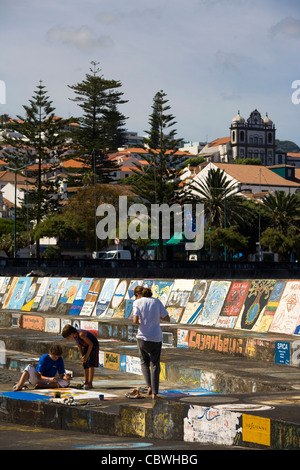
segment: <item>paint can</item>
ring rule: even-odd
[[[100,401],[104,400],[104,395],[103,394],[99,394],[99,399]]]

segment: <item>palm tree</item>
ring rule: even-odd
[[[289,228],[300,229],[299,220],[300,222],[300,199],[299,194],[287,194],[283,191],[275,191],[275,194],[270,194],[264,199],[263,204],[264,211],[265,211],[271,222],[269,226],[270,227],[286,235]]]
[[[245,218],[249,211],[249,209],[243,205],[243,198],[237,194],[240,192],[239,185],[234,182],[227,179],[224,171],[219,169],[211,169],[208,173],[207,177],[203,180],[194,179],[190,184],[188,190],[188,199],[194,201],[204,204],[204,210],[206,219],[210,221],[210,226],[226,228],[228,226],[244,224],[246,219]]]

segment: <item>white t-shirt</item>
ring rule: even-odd
[[[160,318],[164,318],[168,315],[168,311],[165,308],[160,300],[152,297],[143,297],[138,299],[133,302],[133,315],[139,317],[140,323],[137,334],[137,338],[145,341],[160,342],[162,341],[162,334],[160,324]]]

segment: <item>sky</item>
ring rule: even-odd
[[[90,71],[91,61],[98,62],[103,78],[117,80],[122,83],[123,98],[129,101],[119,109],[127,117],[126,128],[141,135],[149,128],[149,119],[155,94],[162,89],[166,93],[171,112],[176,118],[177,137],[190,141],[209,141],[229,135],[231,122],[238,112],[246,119],[254,109],[258,109],[264,119],[266,112],[277,128],[276,137],[281,140],[291,140],[300,146],[300,103],[291,97],[298,91],[292,88],[292,83],[300,79],[300,0],[80,0],[0,0],[0,114],[6,113],[13,117],[25,115],[23,105],[27,105],[41,79],[56,110],[57,115],[62,117],[81,116],[81,109],[72,100],[74,93],[68,86],[81,82]]]

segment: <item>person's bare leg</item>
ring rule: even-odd
[[[90,367],[88,370],[88,384],[87,384],[89,388],[93,388],[93,384],[94,372],[94,367]]]
[[[13,391],[17,391],[22,390],[22,388],[25,383],[28,379],[29,377],[29,373],[26,371],[24,371],[21,376],[19,381],[18,384],[13,387]]]

